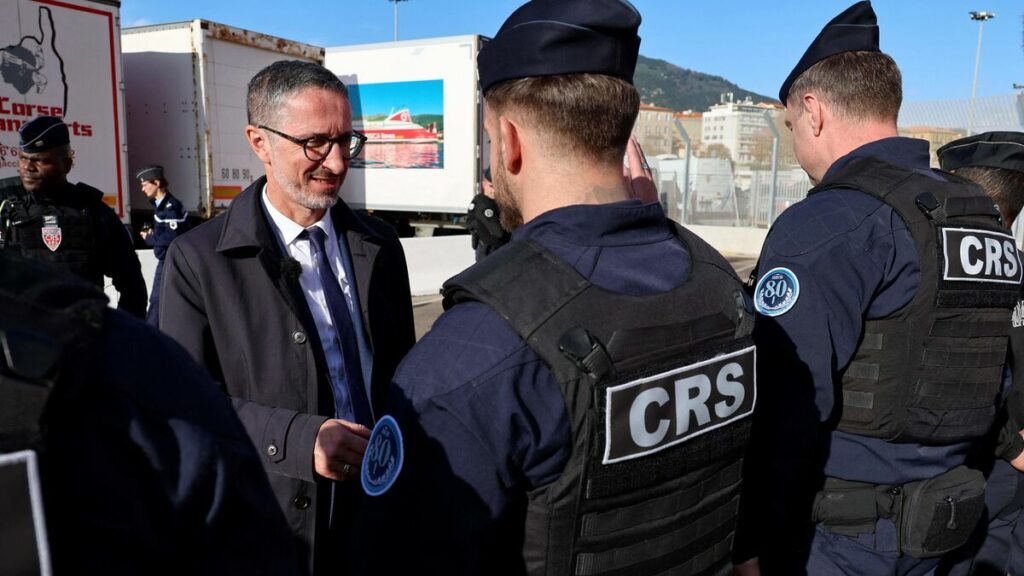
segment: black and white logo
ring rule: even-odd
[[[605,444],[604,465],[655,453],[750,415],[753,411],[756,399],[755,346],[663,373],[609,388],[606,401]]]
[[[1022,268],[1013,236],[1006,233],[982,230],[942,228],[944,248],[944,279],[952,281],[991,282],[1013,284],[1020,284],[1022,277]]]
[[[1011,326],[1014,328],[1019,328],[1024,327],[1024,300],[1018,300],[1011,313]]]

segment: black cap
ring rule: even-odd
[[[163,177],[164,168],[162,166],[153,164],[155,165],[148,165],[139,170],[136,174],[136,180],[143,181],[155,180]]]
[[[868,51],[879,52],[879,32],[876,16],[869,1],[865,0],[855,4],[831,20],[822,30],[810,45],[796,66],[783,83],[779,95],[780,101],[785,105],[792,85],[804,72],[815,64],[829,57],[846,52],[855,51]]]
[[[22,151],[32,153],[45,151],[60,146],[70,144],[68,126],[59,117],[49,116],[39,116],[23,124],[19,130],[20,141],[19,146]]]
[[[941,168],[950,171],[963,167],[976,166],[1007,169],[1024,173],[1024,132],[987,132],[953,141],[939,148],[937,153]]]
[[[477,58],[480,84],[483,91],[503,81],[528,77],[583,73],[601,74],[616,77],[632,83],[640,42],[637,32],[642,18],[634,6],[625,0],[532,0],[519,8],[507,19],[494,38],[483,47]]]

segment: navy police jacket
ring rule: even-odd
[[[387,490],[368,500],[358,544],[360,567],[357,573],[401,573],[406,570],[470,574],[524,573],[522,547],[527,491],[556,481],[571,455],[570,423],[561,390],[544,363],[494,310],[479,302],[467,302],[446,311],[403,361],[393,381],[387,412],[396,422],[404,441],[404,464],[393,475]],[[605,205],[582,205],[559,208],[543,214],[515,231],[512,242],[532,239],[554,252],[597,286],[619,293],[641,295],[664,292],[683,283],[690,274],[690,259],[686,248],[674,238],[660,205],[628,201]],[[422,566],[425,558],[440,558],[441,565]]]
[[[155,203],[153,233],[146,240],[147,245],[153,247],[155,257],[159,260],[163,260],[170,242],[187,229],[187,212],[181,202],[168,192],[160,201]]]
[[[838,375],[850,361],[862,336],[865,319],[882,318],[906,306],[914,296],[920,276],[920,266],[913,241],[903,220],[887,205],[869,194],[854,189],[834,188],[812,195],[781,213],[765,241],[758,266],[758,279],[772,269],[784,268],[794,277],[800,288],[787,309],[770,318],[758,314],[754,337],[759,349],[758,381],[763,393],[747,468],[753,478],[745,486],[745,507],[754,502],[772,509],[761,528],[794,532],[795,528],[781,528],[782,517],[800,523],[810,522],[810,501],[826,476],[876,484],[901,484],[936,476],[964,463],[971,443],[936,446],[889,442],[835,430],[837,394],[841,394]],[[868,143],[839,159],[829,168],[826,178],[855,159],[872,156],[938,178],[930,169],[928,142],[895,137]],[[746,549],[748,533],[737,537],[737,561],[757,552]]]

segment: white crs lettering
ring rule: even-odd
[[[983,275],[991,275],[1009,277],[1015,277],[1018,271],[1018,261],[1016,255],[1016,248],[1011,240],[1001,240],[990,237],[980,238],[969,235],[962,238],[960,248],[960,261],[964,271],[971,276]]]
[[[964,282],[1000,283],[1018,285],[1024,278],[1024,273],[1013,235],[1003,231],[959,228],[941,228],[943,249],[942,254],[943,279],[947,281]]]
[[[629,429],[632,440],[639,447],[648,448],[663,442],[669,432],[671,421],[666,418],[659,419],[653,431],[646,424],[648,410],[652,405],[663,406],[675,398],[675,436],[683,436],[688,433],[694,420],[697,428],[708,425],[712,420],[708,403],[712,393],[712,383],[710,377],[701,373],[674,381],[672,388],[673,395],[664,387],[651,388],[637,395],[629,409]],[[714,387],[721,399],[713,404],[715,415],[720,419],[726,419],[733,415],[743,403],[746,392],[743,383],[737,380],[744,375],[744,368],[737,362],[731,362],[721,367],[717,374]]]

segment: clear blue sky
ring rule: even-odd
[[[744,0],[633,0],[643,16],[641,53],[698,71],[722,76],[746,89],[774,97],[779,86],[823,24],[853,2],[844,0],[786,0],[779,2]],[[979,25],[967,17],[970,10],[994,11],[998,17],[985,23],[978,89],[979,96],[1011,93],[1013,83],[1024,84],[1024,55],[1022,31],[1024,3],[1019,0],[874,0],[881,29],[881,48],[894,57],[904,73],[905,100],[912,101],[970,97]],[[390,41],[393,34],[393,4],[386,0],[125,0],[122,4],[122,26],[132,26],[202,18],[321,46]],[[410,0],[399,3],[399,39],[468,34],[493,35],[507,16],[523,2],[516,0]]]

